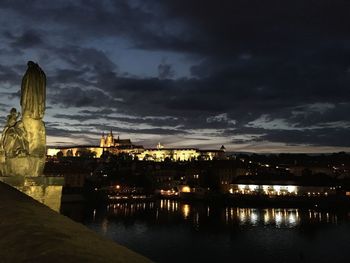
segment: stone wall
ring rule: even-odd
[[[74,262],[94,263],[133,262],[151,262],[148,259],[95,233],[79,223],[74,222],[68,218],[59,214],[17,190],[3,183],[0,183],[0,231],[1,235],[0,244],[0,262],[4,263],[17,262],[35,263],[48,262],[52,263],[61,262],[67,263]]]

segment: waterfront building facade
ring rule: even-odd
[[[253,195],[283,196],[321,196],[336,195],[338,187],[334,180],[329,178],[326,180],[319,179],[318,181],[301,179],[295,176],[289,176],[289,178],[281,178],[267,179],[262,176],[250,177],[246,176],[244,177],[240,177],[234,180],[234,182],[230,185],[229,192],[230,194]]]

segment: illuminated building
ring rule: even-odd
[[[119,136],[115,139],[112,130],[106,135],[102,133],[99,146],[80,146],[48,147],[47,152],[47,156],[57,156],[58,154],[65,157],[70,156],[74,157],[83,156],[89,156],[97,158],[100,158],[105,151],[115,155],[121,154],[125,154],[129,155],[135,159],[149,161],[155,161],[160,162],[168,160],[173,161],[209,160],[220,159],[225,159],[225,148],[223,145],[220,150],[201,150],[194,148],[166,148],[158,142],[157,148],[150,148],[146,149],[142,146],[133,145],[130,139],[120,139]]]
[[[58,156],[60,155],[66,157],[74,157],[85,156],[90,155],[91,157],[98,158],[102,155],[103,151],[103,148],[96,146],[60,146],[58,147],[47,147],[47,156]]]
[[[289,178],[283,178],[266,180],[266,178],[258,178],[262,176],[256,176],[253,180],[252,177],[240,178],[236,179],[234,183],[230,184],[229,191],[227,191],[231,194],[258,195],[269,195],[274,196],[276,195],[281,196],[285,195],[302,196],[322,196],[335,195],[337,188],[333,181],[327,181],[309,182],[300,180],[299,177]]]
[[[100,142],[99,146],[94,145],[90,146],[89,145],[75,146],[71,146],[49,147],[47,149],[47,156],[56,156],[60,154],[65,157],[71,157],[88,156],[96,158],[100,158],[104,152],[108,152],[112,154],[119,155],[117,154],[123,153],[128,154],[132,156],[136,156],[136,155],[144,150],[142,146],[133,145],[130,139],[120,139],[120,137],[114,138],[113,132],[111,131],[105,136],[103,133]]]
[[[108,133],[106,137],[103,132],[101,139],[100,140],[100,146],[101,148],[120,147],[120,146],[125,147],[129,146],[130,148],[132,145],[131,140],[129,139],[120,139],[119,136],[115,140],[113,133],[111,129],[110,133]]]
[[[145,149],[142,153],[138,155],[139,160],[163,161],[167,159],[175,161],[186,161],[195,160],[200,156],[200,152],[196,149],[172,148],[153,148],[149,149]]]

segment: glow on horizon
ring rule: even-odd
[[[319,153],[350,152],[350,147],[317,146],[305,145],[301,144],[292,146],[287,144],[282,143],[266,142],[258,144],[257,143],[249,144],[250,143],[242,144],[233,144],[223,140],[215,141],[215,139],[197,144],[196,141],[186,140],[182,140],[174,136],[166,136],[146,134],[133,134],[129,136],[126,134],[120,134],[121,138],[130,138],[133,143],[150,148],[155,148],[159,141],[167,147],[173,148],[177,147],[207,149],[219,149],[223,144],[225,147],[227,152],[248,152],[265,154],[274,153]],[[80,138],[79,134],[76,134],[73,137],[47,136],[47,145],[52,146],[90,145],[99,144],[100,136],[87,136],[84,138]],[[165,142],[171,142],[169,143],[163,143]]]

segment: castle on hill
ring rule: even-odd
[[[225,147],[223,146],[218,150],[200,150],[196,148],[182,148],[184,147],[169,148],[165,147],[159,143],[155,148],[145,148],[141,145],[134,145],[130,139],[120,139],[119,135],[115,139],[112,130],[107,134],[103,133],[100,139],[99,146],[88,146],[90,145],[74,146],[48,147],[47,150],[47,155],[52,157],[57,156],[69,157],[92,156],[99,159],[106,151],[114,155],[125,154],[129,155],[134,159],[152,161],[166,161],[164,160],[177,161],[204,160],[225,159]]]
[[[120,139],[119,134],[115,139],[112,130],[105,136],[104,132],[103,134],[102,132],[102,136],[100,140],[100,146],[101,148],[116,147],[123,147],[121,148],[127,147],[131,147],[132,145],[131,140],[129,139]]]

